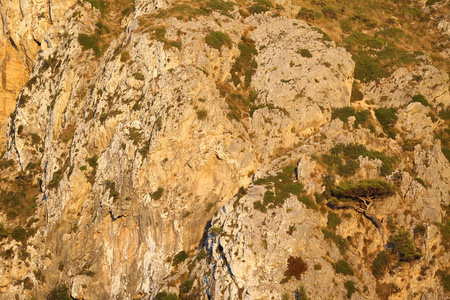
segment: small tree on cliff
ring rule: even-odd
[[[375,215],[368,212],[369,209],[375,200],[380,200],[395,193],[395,186],[384,180],[378,179],[368,179],[364,180],[361,180],[357,182],[345,182],[331,189],[332,197],[328,203],[329,206],[335,208],[351,208],[358,212],[363,214],[366,217],[373,222],[376,227],[381,228],[381,223]]]

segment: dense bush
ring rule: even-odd
[[[301,257],[296,257],[290,256],[287,261],[288,265],[287,269],[284,274],[285,276],[290,277],[294,277],[298,280],[300,280],[301,276],[306,272],[308,268],[307,264],[303,261]]]
[[[356,291],[355,283],[352,281],[347,281],[344,283],[344,287],[348,290],[347,291],[346,297],[349,299],[351,298],[352,294],[354,294]]]
[[[181,263],[185,261],[188,257],[187,253],[183,250],[182,250],[174,256],[172,264],[173,266],[177,266]]]
[[[99,39],[98,35],[95,34],[91,35],[84,34],[80,34],[78,38],[78,41],[81,46],[83,51],[91,49],[93,50],[96,57],[100,57],[101,53],[101,51],[98,44],[99,43]]]
[[[335,267],[336,273],[340,273],[344,275],[349,275],[354,276],[354,272],[352,268],[346,260],[340,259],[338,262],[333,264],[334,269]]]
[[[296,17],[299,19],[304,20],[307,22],[313,21],[316,19],[317,15],[313,10],[308,9],[304,7],[302,7],[298,13]]]
[[[192,288],[193,284],[193,281],[191,280],[186,280],[181,283],[179,287],[179,298],[182,299],[189,299],[187,295]]]
[[[342,222],[338,214],[335,213],[331,211],[329,211],[328,214],[327,218],[328,218],[327,222],[327,226],[330,228],[334,229]]]
[[[227,34],[219,31],[215,31],[206,35],[205,40],[206,44],[213,48],[220,50],[222,46],[226,45],[229,48],[231,48],[231,40]]]
[[[379,108],[375,110],[375,114],[383,129],[387,135],[391,138],[395,138],[396,135],[392,128],[398,120],[398,116],[396,114],[396,109],[394,108]]]
[[[377,254],[377,255],[373,261],[371,266],[372,274],[378,279],[379,279],[388,271],[391,261],[390,255],[389,255],[388,251],[384,250]]]
[[[158,188],[155,192],[151,193],[151,197],[153,200],[157,200],[161,199],[162,195],[163,195],[164,189],[163,187],[158,187]]]
[[[403,228],[402,227],[395,235],[391,236],[390,240],[390,244],[392,251],[392,253],[398,257],[400,262],[409,262],[416,259],[418,259],[423,256],[417,251],[413,241],[412,240],[408,231]]]
[[[301,49],[300,51],[300,55],[303,57],[308,58],[312,58],[312,56],[311,52],[307,49]]]

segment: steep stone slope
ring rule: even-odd
[[[314,300],[338,297],[377,298],[389,287],[394,297],[439,299],[445,295],[440,278],[444,278],[449,257],[445,240],[450,174],[445,142],[448,133],[438,131],[448,125],[449,79],[446,73],[427,63],[426,56],[413,71],[402,68],[381,81],[360,84],[361,101],[351,103],[355,93],[353,56],[333,42],[321,30],[291,17],[289,11],[299,9],[280,2],[278,6],[262,1],[233,5],[227,2],[171,3],[163,1],[136,1],[133,8],[119,1],[105,8],[99,1],[88,1],[58,6],[54,0],[50,6],[52,26],[36,39],[46,41],[32,68],[29,80],[19,94],[16,107],[8,122],[7,151],[0,166],[4,175],[19,178],[26,197],[35,189],[37,212],[27,220],[25,238],[12,234],[2,241],[1,294],[6,299],[42,298],[59,290],[77,299],[153,299],[157,293],[178,293],[180,298],[257,299],[288,297],[301,285]],[[383,178],[397,186],[394,194],[362,214],[352,210],[341,211],[329,203],[332,189],[342,181]],[[419,224],[427,228],[413,240],[424,257],[389,265],[390,273],[375,278],[370,267],[375,256],[388,245],[400,226],[412,234]],[[296,192],[274,205],[267,203],[271,183],[258,184],[258,179],[272,175],[276,187],[277,172],[291,164],[298,165],[286,176]],[[362,144],[368,149],[344,165],[327,165],[324,155],[337,145]],[[305,273],[293,278],[285,275],[288,258],[301,256],[308,266]],[[350,275],[337,274],[336,262],[347,260],[356,272]],[[31,209],[15,222],[4,216],[1,220],[19,233],[19,220],[35,211]],[[397,117],[386,122],[379,113],[389,111]],[[331,215],[342,221],[337,227],[327,224]],[[430,102],[410,102],[418,93]],[[365,218],[375,213],[382,226]],[[338,114],[351,106],[357,110],[344,116]],[[341,169],[352,164],[354,173],[344,173]],[[304,186],[297,201],[295,196],[302,182]],[[329,240],[339,241],[341,249]],[[398,111],[379,110],[394,107]]]

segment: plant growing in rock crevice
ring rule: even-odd
[[[381,222],[374,213],[370,213],[369,210],[374,202],[374,201],[383,199],[394,194],[396,190],[395,186],[384,180],[378,179],[367,179],[365,180],[361,180],[357,182],[344,182],[337,186],[332,188],[331,192],[334,197],[328,202],[328,205],[333,208],[350,208],[362,214],[374,224],[378,228],[382,228]]]

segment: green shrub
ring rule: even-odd
[[[331,211],[329,211],[328,214],[327,219],[328,217],[327,224],[327,225],[329,228],[336,229],[337,226],[342,222],[338,214],[335,213]]]
[[[205,40],[206,44],[213,48],[220,50],[222,46],[226,45],[230,49],[232,44],[231,40],[227,34],[219,31],[214,31],[205,36]]]
[[[47,297],[47,300],[70,300],[71,298],[69,294],[69,290],[66,285],[60,285],[52,289]]]
[[[254,208],[263,212],[266,212],[266,208],[273,208],[282,206],[287,198],[291,195],[295,195],[299,201],[303,202],[309,208],[316,208],[315,203],[307,196],[302,184],[294,181],[294,175],[295,166],[292,165],[285,168],[275,176],[269,176],[265,178],[261,178],[255,181],[254,184],[259,185],[265,184],[266,185],[270,185],[269,189],[264,195],[262,204],[260,201],[254,202]]]
[[[98,167],[98,156],[95,155],[87,159],[89,165],[93,168],[94,168],[94,169]]]
[[[53,173],[53,176],[48,185],[48,188],[51,189],[56,188],[59,184],[63,177],[63,171],[61,168]]]
[[[400,262],[409,262],[413,260],[418,259],[423,256],[416,249],[412,240],[411,240],[409,232],[402,228],[394,235],[390,237],[390,243],[393,254],[398,256]]]
[[[423,237],[423,236],[426,232],[427,231],[427,227],[422,223],[418,223],[414,229],[414,237]]]
[[[373,261],[371,266],[372,274],[378,279],[379,279],[388,271],[391,261],[390,255],[389,255],[388,251],[384,250],[377,254],[377,255]]]
[[[338,108],[333,108],[331,117],[334,119],[338,118],[345,123],[348,123],[348,118],[352,116],[356,117],[355,118],[354,125],[353,123],[354,128],[358,128],[359,125],[364,125],[368,122],[369,118],[369,112],[368,110],[360,111],[357,112],[353,107],[347,106],[348,107]]]
[[[415,179],[414,177],[414,181],[418,182],[420,184],[425,188],[427,189],[427,187],[424,181],[423,180],[423,179],[416,177]]]
[[[307,264],[303,261],[301,257],[296,257],[290,256],[287,261],[288,264],[287,269],[284,274],[287,277],[294,277],[298,280],[300,280],[301,276],[306,272],[308,268]]]
[[[381,283],[377,281],[376,284],[376,292],[380,299],[384,300],[388,300],[391,295],[397,293],[401,291],[394,283]]]
[[[198,111],[197,109],[197,118],[200,120],[202,120],[206,118],[208,113],[207,112],[207,111],[203,109],[199,109]]]
[[[396,114],[396,109],[394,108],[379,108],[375,110],[375,114],[383,129],[387,135],[391,138],[395,138],[396,135],[392,128],[398,120],[398,116]]]
[[[80,34],[78,37],[78,41],[81,46],[82,46],[82,50],[85,51],[91,49],[93,50],[96,57],[100,57],[101,55],[101,51],[98,44],[99,42],[98,37],[99,39],[98,35],[94,34],[95,35]]]
[[[340,273],[344,275],[349,275],[354,276],[354,272],[352,268],[346,260],[340,259],[338,262],[333,264],[334,269],[335,267],[336,273]]]
[[[411,101],[408,103],[417,102],[418,102],[422,104],[423,106],[427,107],[431,107],[430,103],[428,101],[423,95],[419,94],[414,96],[413,96]]]
[[[360,51],[357,53],[352,54],[353,59],[355,62],[355,66],[354,77],[359,80],[363,82],[375,81],[388,76],[388,74],[382,66],[378,58],[373,57],[369,55],[367,51]]]
[[[311,58],[312,58],[312,56],[311,52],[307,49],[302,49],[300,50],[300,54],[302,57]]]
[[[164,188],[160,186],[155,192],[151,193],[151,195],[152,199],[157,200],[161,199],[162,196],[164,191]]]
[[[352,281],[347,281],[344,283],[344,287],[348,290],[347,291],[346,297],[349,299],[351,298],[352,294],[354,294],[356,291],[355,283]]]
[[[177,266],[181,263],[185,261],[188,257],[187,253],[183,250],[181,251],[175,255],[173,259],[172,266]]]

